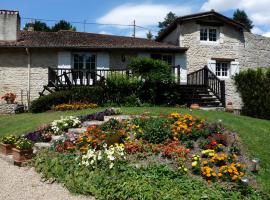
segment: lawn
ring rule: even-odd
[[[251,157],[258,157],[261,161],[261,169],[258,175],[258,181],[261,185],[263,190],[268,193],[270,193],[270,146],[267,141],[270,141],[270,121],[235,115],[227,113],[214,111],[207,111],[197,110],[192,112],[188,109],[171,108],[163,107],[139,107],[134,108],[130,107],[131,108],[122,108],[124,114],[140,114],[144,112],[148,112],[152,115],[159,115],[160,113],[167,114],[173,112],[173,111],[185,113],[190,113],[199,117],[213,121],[222,120],[226,127],[239,133],[243,141],[244,145]],[[50,112],[39,114],[29,114],[31,113],[16,115],[8,115],[0,116],[0,136],[3,135],[12,133],[18,135],[32,130],[42,124],[48,123],[63,116],[72,115],[81,115],[102,110],[105,108],[100,108],[98,109],[86,110],[70,112]]]

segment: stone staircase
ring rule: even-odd
[[[218,98],[209,88],[204,86],[187,85],[185,86],[181,86],[180,91],[181,89],[181,95],[183,102],[186,102],[188,106],[194,103],[196,103],[200,105],[202,107],[222,107],[222,103]]]

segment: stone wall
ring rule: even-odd
[[[242,33],[234,27],[229,25],[225,24],[219,27],[220,37],[217,43],[205,42],[200,42],[200,25],[194,21],[190,21],[177,26],[177,32],[176,30],[166,37],[163,41],[171,42],[178,41],[180,47],[188,47],[187,56],[187,65],[188,73],[198,70],[202,68],[209,63],[207,62],[213,58],[221,58],[234,59],[239,62],[242,70],[243,66],[241,63],[241,51],[244,47],[244,38]],[[225,79],[226,89],[226,102],[233,102],[233,106],[237,109],[240,109],[242,105],[242,101],[240,96],[237,92],[233,81],[230,77]]]
[[[241,51],[241,55],[240,58],[242,65],[246,68],[268,67],[270,67],[270,38],[257,35],[248,32],[244,32],[245,39],[245,43],[244,47]]]
[[[28,90],[28,66],[27,68],[28,61],[28,57],[26,53],[25,49],[0,49],[0,96],[1,96],[8,92],[12,92],[16,93],[17,97],[16,101],[20,103],[27,103],[27,97],[25,96],[21,100],[21,91],[23,91],[23,94],[26,95]],[[38,97],[38,93],[43,89],[43,85],[46,85],[48,81],[48,66],[57,67],[57,52],[50,50],[41,50],[32,50],[31,53],[30,90],[30,101]],[[20,101],[23,100],[23,102]]]
[[[200,41],[199,25],[194,22],[190,22],[182,25],[181,28],[181,36],[180,40],[182,46],[190,48],[187,52],[187,64],[189,73],[198,70],[207,65],[208,61],[214,58],[223,58],[234,59],[239,62],[241,57],[240,49],[244,48],[243,36],[241,32],[233,27],[226,24],[219,29],[220,33],[220,37],[218,43],[205,43]],[[239,109],[242,107],[242,101],[240,96],[237,92],[235,87],[234,82],[231,78],[225,78],[226,96],[226,103],[233,102],[234,108]],[[240,62],[241,70],[243,65],[242,66]]]

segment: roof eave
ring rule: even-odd
[[[0,45],[0,48],[23,48],[42,49],[71,49],[90,50],[130,50],[135,51],[150,51],[173,52],[177,52],[182,53],[187,51],[188,49],[189,48],[175,47],[96,47],[78,46],[22,46],[8,46]]]

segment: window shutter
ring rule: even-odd
[[[239,73],[240,71],[240,69],[239,62],[237,62],[233,61],[232,63],[231,61],[230,71],[230,75],[233,76]]]
[[[215,75],[216,73],[216,60],[209,60],[208,63],[208,69],[214,73]]]
[[[58,68],[71,69],[71,53],[69,52],[59,52],[58,55]]]
[[[181,84],[187,84],[187,74],[186,55],[184,54],[175,54],[175,64],[176,66],[180,65],[180,80]],[[174,74],[177,76],[179,76],[179,74],[177,74],[177,70],[176,68]]]
[[[110,62],[109,53],[97,53],[97,57],[96,68],[99,69],[109,69],[110,67]]]

